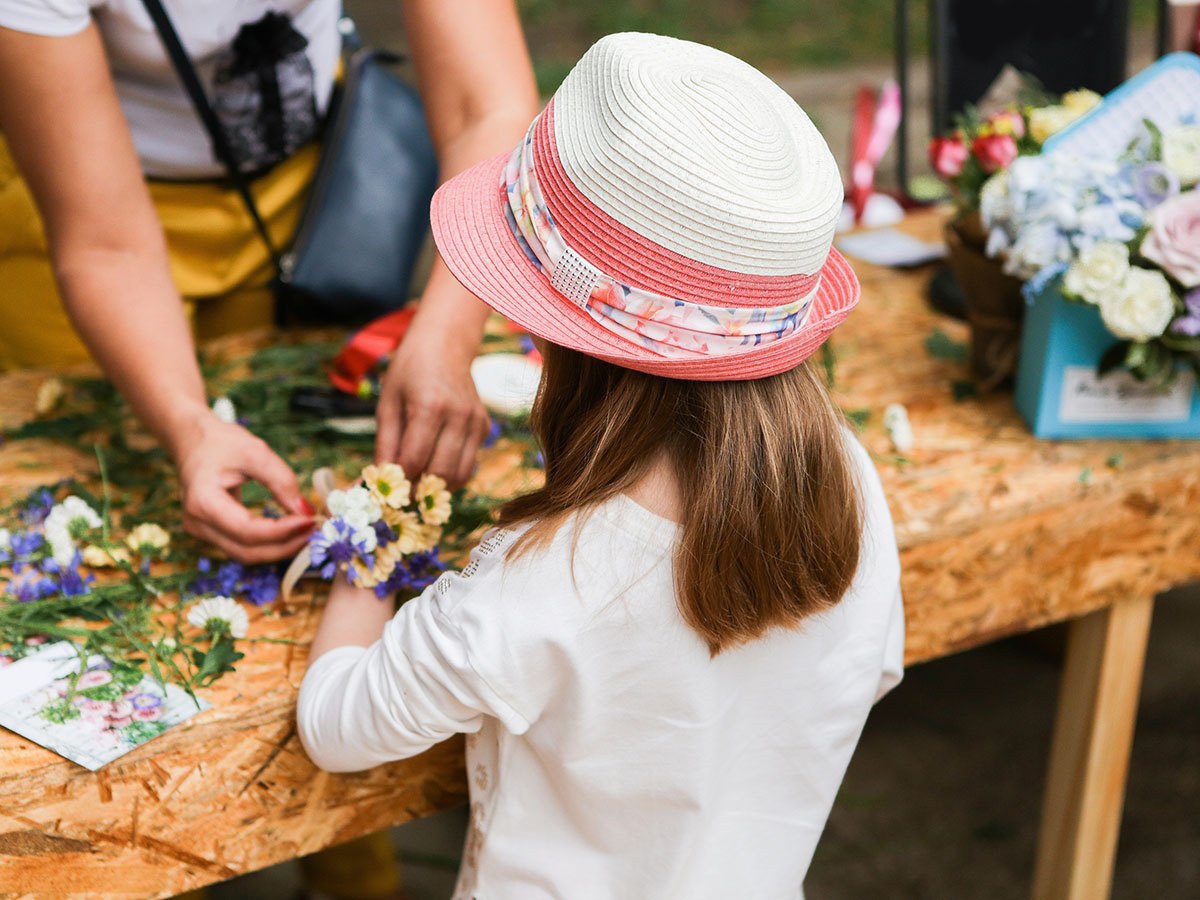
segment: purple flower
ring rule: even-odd
[[[377,540],[377,545],[382,545],[393,542],[397,539],[398,535],[384,520],[381,519],[372,524]]]
[[[387,580],[374,588],[377,597],[382,599],[395,592],[403,590],[419,593],[435,581],[445,568],[436,548],[430,551],[413,554],[399,562]]]
[[[518,340],[519,345],[521,348],[522,352],[527,354],[535,351],[536,347],[530,335],[526,334],[521,334]]]
[[[1135,170],[1133,178],[1134,197],[1140,205],[1147,209],[1157,206],[1180,191],[1180,183],[1178,177],[1170,168],[1159,162],[1149,162],[1140,166]]]
[[[149,709],[156,708],[162,705],[164,699],[154,694],[143,692],[135,695],[130,698],[130,702],[135,709]]]
[[[95,580],[95,576],[89,573],[85,578],[80,569],[81,559],[78,550],[69,566],[62,566],[52,558],[44,559],[40,566],[41,571],[48,577],[44,580],[49,582],[49,586],[42,586],[41,590],[49,590],[45,597],[59,592],[65,597],[81,596],[88,593],[88,586]]]
[[[310,538],[309,545],[312,567],[318,569],[322,578],[331,580],[339,566],[347,564],[355,558],[363,558],[365,562],[368,556],[366,535],[359,533],[340,518],[335,518],[326,521]],[[373,560],[366,565],[373,567]]]
[[[31,574],[18,582],[10,583],[10,590],[19,602],[26,603],[42,599],[54,595],[57,591],[58,587],[54,579],[45,576],[37,577]]]
[[[54,504],[53,494],[46,487],[32,493],[25,501],[20,515],[26,524],[32,526],[41,524],[46,518]]]
[[[241,589],[255,606],[264,606],[274,601],[278,596],[280,588],[280,575],[276,566],[265,565],[252,568],[245,576],[241,585]]]
[[[1173,322],[1169,329],[1174,333],[1192,337],[1200,336],[1200,286],[1187,293],[1183,298],[1186,310],[1186,314]]]
[[[15,558],[26,558],[32,555],[40,549],[44,543],[44,538],[40,533],[32,532],[17,533],[12,535],[10,544],[12,552]]]
[[[487,434],[482,441],[482,447],[488,448],[494,445],[501,435],[501,428],[498,422],[489,418],[489,429]]]
[[[216,574],[216,579],[220,594],[232,596],[238,592],[238,586],[244,575],[243,565],[235,561],[228,561],[220,566]]]

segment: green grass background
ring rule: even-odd
[[[540,89],[551,94],[584,50],[597,38],[616,31],[646,31],[699,41],[723,49],[767,71],[868,62],[886,62],[893,57],[895,0],[517,0],[530,43]],[[929,0],[909,2],[911,47],[916,54],[927,52]],[[1131,0],[1131,26],[1136,29],[1154,27],[1157,0]]]

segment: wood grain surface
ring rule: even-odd
[[[864,289],[860,306],[836,335],[836,395],[845,408],[870,412],[861,437],[875,458],[895,518],[902,559],[910,665],[1200,578],[1200,445],[1182,442],[1042,442],[1032,439],[1005,394],[954,401],[952,383],[967,378],[966,364],[930,355],[924,342],[936,328],[963,342],[965,327],[932,312],[923,298],[931,269],[902,273],[856,264]],[[0,729],[0,896],[16,898],[156,898],[243,873],[466,801],[461,740],[446,742],[419,757],[356,775],[325,775],[308,762],[294,734],[294,704],[317,614],[315,600],[302,593],[287,607],[252,614],[251,634],[293,639],[297,645],[255,644],[233,674],[202,693],[214,707],[94,774]],[[0,490],[20,491],[93,463],[45,442],[0,445]],[[44,372],[0,377],[0,419],[8,425],[27,417]],[[907,405],[916,445],[900,459],[882,426],[882,410],[893,401]],[[479,478],[483,484],[520,483],[519,454],[500,447],[485,458]],[[942,219],[928,214],[911,218],[903,228],[922,237],[936,237]]]

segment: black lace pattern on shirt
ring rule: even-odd
[[[282,161],[316,136],[318,125],[313,68],[305,50],[309,41],[293,26],[288,14],[271,11],[255,22],[243,25],[228,49],[219,57],[214,77],[212,105],[224,128],[240,170],[249,173],[262,171]]]

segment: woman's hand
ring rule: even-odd
[[[231,556],[245,563],[274,561],[294,555],[303,547],[314,524],[311,508],[301,495],[296,474],[265,443],[240,426],[223,422],[209,411],[173,449],[179,472],[183,495],[184,525],[188,532],[212,543]],[[287,514],[278,520],[254,516],[236,499],[233,492],[251,479],[264,485]]]
[[[377,462],[396,461],[414,478],[428,471],[443,477],[452,488],[465,484],[473,470],[477,451],[489,428],[488,416],[476,392],[469,369],[479,345],[482,327],[482,304],[467,295],[466,302],[474,306],[479,325],[471,328],[462,317],[444,323],[435,302],[418,313],[395,354],[385,376],[378,408]],[[445,286],[462,291],[456,284]]]
[[[514,0],[464,0],[455,4],[437,0],[402,0],[401,7],[442,178],[450,178],[470,165],[515,147],[537,111],[538,95]],[[434,265],[421,305],[387,372],[378,409],[377,461],[398,461],[413,479],[427,471],[445,478],[452,487],[463,484],[470,476],[478,449],[488,429],[488,420],[468,372],[482,337],[488,308],[458,284],[440,259]]]

